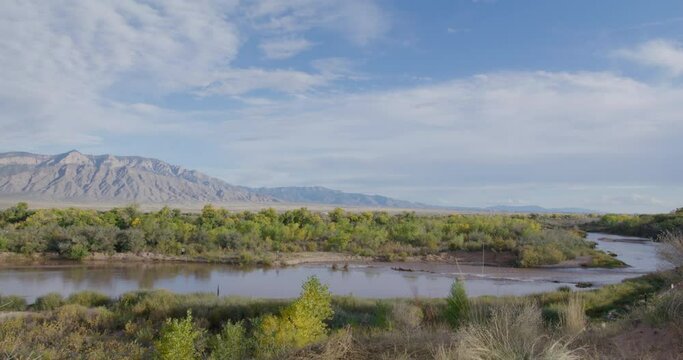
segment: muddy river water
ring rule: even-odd
[[[597,286],[620,282],[624,279],[671,267],[658,253],[659,244],[647,240],[595,233],[588,233],[588,239],[597,242],[599,248],[617,254],[617,258],[630,266],[618,269],[558,268],[529,269],[440,264],[410,264],[415,271],[397,271],[391,268],[403,265],[381,263],[363,264],[351,264],[347,270],[335,270],[329,265],[306,265],[282,268],[241,268],[227,265],[178,263],[116,263],[86,264],[58,263],[36,266],[0,266],[0,294],[23,296],[30,304],[38,296],[51,292],[57,292],[66,295],[83,290],[93,290],[116,296],[126,292],[142,289],[167,289],[177,293],[210,292],[215,293],[219,287],[221,296],[233,295],[247,297],[288,298],[297,296],[302,282],[311,275],[317,275],[323,283],[327,283],[334,294],[373,298],[411,297],[445,297],[455,277],[464,277],[469,296],[490,295],[519,295],[554,290],[563,285],[572,286],[579,282],[590,282]]]

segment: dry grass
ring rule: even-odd
[[[358,351],[354,345],[353,333],[349,327],[347,327],[338,331],[327,339],[324,343],[311,346],[306,348],[291,355],[289,358],[293,360],[338,360],[354,358],[358,355]]]
[[[569,299],[566,307],[561,313],[561,320],[560,320],[562,328],[566,335],[573,337],[576,336],[585,330],[587,325],[587,319],[585,313],[585,305],[582,297],[577,294],[573,294]]]
[[[553,359],[564,360],[579,359],[579,351],[569,348],[570,342],[563,339],[554,339],[545,334],[546,330],[543,326],[541,311],[537,305],[530,303],[526,303],[519,305],[509,305],[494,309],[490,320],[484,324],[472,324],[458,332],[459,343],[457,349],[458,359],[487,360],[528,359]]]
[[[659,235],[656,239],[664,245],[661,250],[662,255],[669,261],[676,266],[683,266],[683,231],[680,230],[676,231],[667,231]]]
[[[398,302],[393,304],[390,315],[392,327],[397,330],[406,331],[413,331],[421,326],[424,316],[422,309],[420,307],[404,302]]]

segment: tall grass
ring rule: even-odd
[[[683,266],[683,231],[679,230],[675,231],[667,231],[660,234],[656,239],[664,245],[660,251],[664,257],[672,263],[677,266]]]
[[[535,304],[527,302],[522,304],[507,305],[493,310],[490,320],[484,324],[471,324],[461,329],[457,335],[459,341],[457,349],[458,359],[485,360],[530,359],[566,360],[579,359],[579,353],[575,350],[570,349],[569,342],[559,339],[553,339],[545,334],[540,308]]]
[[[585,305],[583,299],[576,293],[570,296],[567,304],[561,313],[561,325],[564,332],[570,336],[575,336],[585,330],[587,323],[585,312]]]
[[[669,291],[652,299],[646,310],[646,319],[652,323],[658,325],[670,323],[683,328],[683,290],[679,289]]]

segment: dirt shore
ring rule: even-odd
[[[510,268],[515,267],[517,258],[513,252],[477,252],[455,251],[417,256],[410,256],[399,259],[389,259],[382,257],[372,257],[333,252],[316,252],[272,253],[267,255],[267,260],[256,260],[249,265],[263,265],[275,267],[281,267],[311,264],[330,265],[358,264],[362,265],[381,264],[400,264],[395,267],[420,271],[427,265],[452,266],[457,267],[461,265],[500,268]],[[147,252],[138,253],[95,253],[88,256],[80,262],[85,263],[120,262],[173,262],[227,264],[232,265],[244,265],[245,261],[236,254],[228,254],[210,257],[198,256],[176,256]],[[57,253],[45,253],[28,255],[4,252],[0,252],[0,266],[23,266],[53,264],[73,264],[74,261],[61,258]],[[590,257],[583,257],[548,266],[542,266],[538,268],[573,268],[583,266],[590,261]]]

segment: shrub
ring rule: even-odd
[[[210,358],[214,360],[240,360],[246,357],[248,349],[248,340],[246,337],[245,330],[241,321],[234,323],[229,321],[224,325],[220,334],[214,336],[211,346],[213,351]]]
[[[77,243],[72,245],[62,253],[64,257],[70,260],[75,260],[79,261],[83,259],[90,254],[86,245],[79,243]]]
[[[669,291],[653,299],[648,305],[646,312],[646,319],[650,322],[656,325],[660,325],[674,322],[679,325],[683,325],[683,290],[678,290],[676,291]]]
[[[42,311],[53,310],[63,305],[64,301],[62,295],[58,293],[50,293],[43,296],[37,298],[33,306],[34,310]]]
[[[283,311],[283,317],[290,319],[297,331],[297,337],[296,341],[298,345],[303,345],[320,339],[325,336],[327,329],[326,321],[332,317],[333,313],[331,305],[331,295],[326,285],[322,285],[316,276],[312,276],[302,285],[302,292],[299,298],[289,307]]]
[[[377,328],[386,329],[391,326],[390,315],[392,308],[386,301],[378,300],[375,305],[375,307],[373,310],[373,320],[372,325]]]
[[[76,304],[81,305],[87,307],[92,307],[107,306],[112,300],[105,294],[94,291],[80,291],[82,292],[75,293],[71,295],[67,298],[66,302],[70,304]]]
[[[186,317],[183,319],[167,319],[160,332],[160,337],[155,343],[155,349],[160,360],[172,360],[181,359],[185,360],[198,359],[201,357],[201,351],[197,350],[196,342],[201,338],[203,331],[196,328],[192,320],[191,312],[188,310]]]
[[[535,305],[526,303],[519,305],[507,305],[493,310],[491,318],[486,324],[472,324],[461,329],[458,334],[460,341],[458,345],[458,352],[461,359],[545,359],[549,360],[560,359],[571,360],[580,358],[577,351],[570,349],[567,342],[555,340],[543,335],[544,332],[540,309]]]
[[[312,276],[303,284],[301,294],[297,300],[285,308],[279,316],[267,315],[258,321],[258,330],[256,335],[257,351],[264,357],[272,357],[292,347],[300,347],[322,339],[327,333],[327,321],[332,318],[333,313],[330,294],[327,286],[321,284],[316,276]]]
[[[5,311],[22,311],[26,309],[27,305],[26,301],[24,298],[17,296],[12,295],[8,296],[0,296],[0,310]]]
[[[574,336],[583,331],[586,327],[586,319],[584,302],[580,295],[575,293],[570,296],[567,305],[560,313],[560,320],[564,331],[570,336]]]
[[[456,279],[452,285],[449,295],[446,301],[445,317],[451,327],[456,328],[462,324],[468,315],[469,304],[463,281]]]
[[[678,266],[683,266],[683,230],[678,230],[676,231],[667,231],[661,234],[657,237],[657,241],[661,242],[664,245],[661,251],[665,258],[675,265]]]
[[[415,330],[421,326],[424,315],[422,309],[419,307],[402,301],[394,304],[391,313],[391,323],[394,328],[402,330]]]

